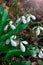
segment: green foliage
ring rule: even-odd
[[[16,34],[27,28],[29,24],[30,26],[30,24],[33,25],[41,25],[41,23],[37,22],[38,23],[34,22],[30,22],[28,25],[28,23],[22,24],[21,20],[20,22],[16,24],[16,22],[13,24],[16,25],[16,29],[12,30],[11,28],[9,32],[9,28],[7,33],[5,30],[6,33],[4,33],[4,28],[8,20],[9,23],[8,18],[9,20],[8,15],[8,10],[5,10],[4,8],[5,6],[4,5],[0,7],[0,55],[4,53],[7,55],[5,57],[4,55],[4,60],[2,61],[6,62],[4,61],[9,62],[10,58],[11,56],[16,55],[21,56],[19,55],[25,56],[26,55],[30,55],[34,56],[37,52],[34,50],[32,50],[32,49],[34,46],[29,44],[27,47],[29,47],[27,49],[29,50],[27,50],[24,52],[23,52],[20,50],[12,46],[11,45],[11,44],[6,45],[6,41],[8,38],[9,40],[12,35],[18,35]],[[17,63],[13,61],[10,61],[12,64],[12,65],[16,64],[14,65],[20,65],[18,64],[25,65],[32,65],[30,63],[32,62],[27,61],[21,62],[17,62]],[[43,38],[43,36],[41,37],[40,35],[39,38]],[[16,13],[17,11],[19,9],[16,9]],[[30,49],[31,46],[31,50]],[[21,41],[21,40],[20,39],[20,41]],[[11,42],[10,41],[10,43],[11,43]]]

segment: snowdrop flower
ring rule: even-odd
[[[26,17],[24,16],[22,16],[22,20],[24,24],[27,23]]]
[[[4,28],[5,32],[7,30],[9,25],[6,25]]]
[[[16,26],[13,25],[13,21],[10,21],[9,24],[12,30],[16,29]]]
[[[10,41],[11,41],[11,45],[16,47],[17,45],[18,47],[19,41],[14,39],[16,39],[16,36],[12,35],[14,36],[11,36]]]
[[[23,41],[19,42],[19,41],[15,39],[14,41],[14,37],[13,35],[10,39],[11,43],[12,46],[17,47],[20,43],[20,48],[22,52],[25,52],[26,49],[24,45],[25,43],[25,45],[29,43],[27,41]],[[15,36],[15,38],[16,38],[16,37]]]
[[[27,21],[29,24],[30,20],[30,16],[27,17]]]
[[[36,29],[36,35],[38,36],[38,35],[40,35],[40,30],[43,30],[43,27],[39,26],[38,27],[34,27],[33,30]],[[37,28],[37,29],[36,28]]]
[[[37,36],[40,35],[40,28],[38,27],[36,31],[36,34]]]
[[[22,20],[24,24],[31,22],[30,21],[30,16],[27,17],[27,18],[24,16],[22,16]]]
[[[28,44],[28,42],[26,41],[22,41],[23,44]]]
[[[13,21],[10,21],[9,23],[10,25],[13,24]]]
[[[13,25],[10,25],[12,30],[16,29],[17,28]]]
[[[19,23],[21,19],[20,17],[19,19],[17,19],[16,23]]]
[[[11,40],[11,45],[16,47],[17,45],[18,47],[19,41],[17,40],[14,41],[12,38]]]
[[[26,41],[22,41],[20,44],[20,48],[22,52],[25,52],[26,50],[25,46],[22,44],[26,44],[25,45],[29,43]]]
[[[25,24],[30,22],[31,18],[34,20],[36,20],[36,17],[34,15],[30,14],[31,15],[27,14],[25,18],[25,16],[20,17],[22,18],[17,19],[16,23],[20,23],[19,22],[21,19],[24,24]]]
[[[33,20],[36,20],[36,17],[35,16],[31,14],[27,14],[26,16],[30,22],[31,17]]]
[[[41,49],[38,56],[40,57],[38,58],[43,58],[43,49]]]
[[[6,41],[7,46],[10,42],[10,40],[8,38]]]
[[[30,17],[34,20],[36,20],[36,17],[34,15],[30,14]]]
[[[21,48],[22,52],[25,52],[26,48],[25,47],[21,42],[20,44],[20,50]]]
[[[31,14],[30,15],[26,15],[26,17],[25,16],[22,16],[22,21],[23,21],[23,23],[25,24],[25,23],[29,23],[32,17],[33,20],[36,20],[36,17],[34,15]],[[27,17],[27,18],[26,18]]]

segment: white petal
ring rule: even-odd
[[[40,27],[41,30],[43,30],[43,27]]]
[[[36,17],[34,15],[30,15],[33,20],[36,20]]]
[[[30,22],[30,16],[27,17],[27,22]]]
[[[22,20],[24,24],[27,23],[26,18],[25,16],[22,16]]]
[[[26,41],[22,41],[23,44],[28,44],[28,42]]]
[[[8,38],[6,41],[7,46],[10,42],[10,40]]]
[[[38,27],[36,31],[36,35],[40,35],[40,28]]]
[[[19,19],[17,19],[16,23],[19,23],[21,19],[20,17]]]
[[[21,43],[20,44],[20,48],[22,52],[26,52],[24,51],[26,50],[24,45]]]
[[[14,37],[14,35],[13,35],[9,38],[13,39]]]
[[[10,21],[9,23],[10,25],[13,24],[13,21]]]
[[[40,50],[43,51],[43,48]]]
[[[43,54],[42,51],[40,51],[38,56],[40,57],[38,58],[43,58]]]
[[[18,41],[15,41],[11,39],[11,45],[16,47],[19,43]]]
[[[17,28],[13,25],[10,25],[12,30],[16,29]]]
[[[9,25],[6,25],[4,29],[6,31],[7,30]]]
[[[16,39],[16,34],[15,36],[13,35],[9,38],[14,39]]]
[[[26,17],[24,16],[22,16],[22,19],[26,19]]]

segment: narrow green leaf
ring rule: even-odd
[[[20,50],[12,50],[8,52],[4,59],[6,62],[12,55],[19,55],[17,56],[24,55],[22,56],[28,55],[32,55],[36,54],[36,51],[32,50],[28,50],[25,52],[24,53]],[[20,54],[18,54],[18,53],[19,53]]]
[[[4,10],[4,13],[2,17],[0,28],[0,36],[2,34],[5,24],[5,23],[7,20],[8,14],[8,10]]]

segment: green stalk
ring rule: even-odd
[[[31,25],[41,25],[41,23],[39,22],[30,22]]]

